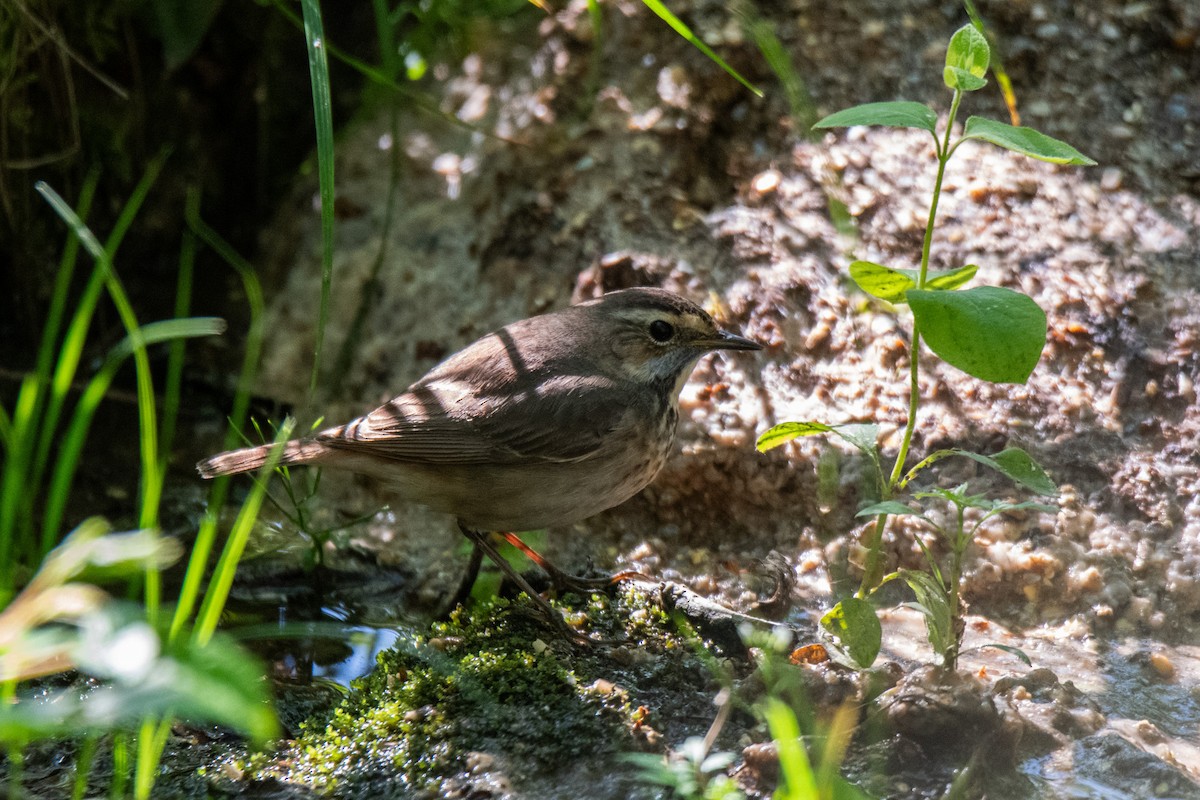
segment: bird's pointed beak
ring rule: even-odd
[[[724,330],[719,330],[714,338],[703,342],[707,347],[713,350],[740,350],[747,351],[762,350],[762,345],[752,340]]]

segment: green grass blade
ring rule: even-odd
[[[90,774],[99,741],[99,734],[89,734],[83,738],[76,756],[73,779],[71,800],[83,800],[86,794],[88,785],[88,778]]]
[[[35,429],[29,431],[25,443],[33,449],[32,465],[24,477],[22,487],[41,487],[65,396],[74,377],[82,350],[82,336],[86,334],[87,323],[77,332],[78,340],[69,345],[64,341],[64,357],[55,362],[55,345],[62,328],[79,249],[80,240],[72,231],[68,236],[59,265],[38,352],[35,370],[39,389],[37,407],[44,409],[33,422]],[[89,213],[99,178],[99,169],[93,169],[85,179],[77,206],[77,212],[82,219]],[[82,313],[88,323],[101,289],[99,278],[94,272],[90,305],[86,291],[72,318],[72,329]],[[37,493],[24,490],[22,518],[30,525],[34,516],[32,505]],[[45,554],[54,543],[43,538],[37,557]],[[33,535],[31,527],[27,527],[23,536],[31,540]]]
[[[199,214],[199,192],[194,190],[189,193],[185,214],[185,218],[189,227],[205,245],[213,249],[237,274],[241,280],[249,308],[250,324],[246,339],[246,349],[238,380],[233,408],[230,414],[231,425],[224,442],[226,448],[231,449],[241,444],[240,432],[248,411],[254,377],[257,371],[265,333],[265,302],[261,286],[254,268],[227,242],[214,230],[203,221]]]
[[[797,717],[793,710],[781,700],[772,697],[767,700],[764,713],[770,734],[776,744],[782,781],[781,785],[773,796],[782,800],[808,800],[820,797],[812,765],[802,740]]]
[[[762,54],[784,89],[795,131],[810,141],[817,141],[822,137],[813,127],[817,121],[817,111],[806,83],[783,44],[776,34],[772,24],[751,11],[742,10],[743,26]],[[820,181],[826,197],[827,208],[834,226],[846,241],[843,250],[850,253],[858,239],[857,221],[841,198],[846,194],[840,175],[826,165],[823,169]]]
[[[33,468],[29,477],[29,486],[40,486],[52,453],[57,449],[59,420],[68,395],[72,388],[84,351],[89,328],[104,287],[104,268],[97,262],[81,296],[78,301],[60,347],[48,395]],[[42,528],[42,550],[47,551],[53,546],[59,531]]]
[[[40,182],[35,187],[57,213],[68,225],[101,268],[106,286],[128,335],[136,339],[139,326],[131,304],[113,268],[112,260],[164,164],[167,153],[163,153],[151,161],[124,207],[104,247],[74,210],[47,184]],[[157,512],[157,496],[162,484],[157,478],[157,429],[154,423],[155,401],[148,360],[143,347],[134,353],[137,370],[143,480],[140,527],[155,527]]]
[[[387,0],[372,0],[372,8],[374,17],[381,64],[383,71],[391,80],[395,80],[399,75],[403,65],[396,42],[394,26],[389,18],[391,13]]]
[[[96,259],[95,254],[103,249],[93,236],[85,243],[79,230],[71,228],[58,276],[39,355],[38,374],[47,376],[47,390],[32,467],[26,477],[27,486],[41,487],[50,457],[56,448],[59,421],[66,398],[72,387],[83,355],[87,334],[99,300],[103,292],[105,271],[101,259]],[[78,301],[55,359],[53,347],[61,324],[61,316],[65,311],[71,279],[81,242],[95,260],[91,275]],[[98,176],[95,172],[96,178],[86,182],[75,214],[82,220],[90,209]],[[58,532],[42,529],[39,555],[43,555],[55,545]],[[24,518],[33,520],[32,504],[34,493],[27,493]],[[49,367],[53,360],[53,376]]]
[[[161,719],[148,718],[143,720],[138,733],[135,754],[134,777],[134,795],[137,800],[150,800],[163,750],[172,725],[171,717]]]
[[[815,105],[805,82],[799,73],[786,49],[774,31],[771,23],[760,17],[746,12],[743,21],[743,25],[783,87],[796,132],[807,134],[818,119]]]
[[[185,341],[181,338],[173,340],[170,345],[163,394],[160,428],[160,471],[165,473],[172,448],[179,409],[185,351]],[[193,286],[196,243],[194,234],[185,230],[181,246],[174,312],[176,318],[185,318],[189,313]]]
[[[325,328],[327,323],[332,280],[334,236],[334,205],[335,201],[333,131],[329,70],[319,0],[302,0],[306,44],[308,51],[317,143],[318,174],[321,200],[322,254],[322,271],[321,292],[312,369],[308,394],[310,401],[315,395],[321,364]]]
[[[107,392],[119,368],[128,356],[143,352],[146,345],[181,337],[211,336],[224,330],[224,322],[215,318],[179,319],[149,324],[139,331],[136,337],[128,336],[112,349],[101,367],[86,386],[75,409],[67,429],[61,438],[55,466],[46,493],[47,497],[43,527],[43,531],[57,531],[61,528],[67,501],[85,442],[97,408]]]
[[[382,225],[379,234],[379,247],[368,278],[363,284],[356,310],[329,373],[328,384],[331,388],[342,386],[360,346],[370,311],[376,305],[379,295],[379,276],[386,261],[398,192],[402,163],[402,150],[394,146],[389,149],[389,180]],[[387,7],[384,0],[373,0],[377,26],[380,30],[380,45],[385,68],[394,77],[403,67],[387,19]],[[389,106],[389,129],[394,143],[400,141],[399,120],[399,97],[392,96]]]
[[[156,401],[148,359],[136,315],[120,280],[112,266],[115,253],[134,220],[165,162],[168,153],[164,151],[151,161],[121,212],[105,246],[101,248],[95,236],[73,209],[44,182],[39,182],[35,188],[75,233],[103,271],[107,291],[134,346],[139,418],[141,477],[139,528],[156,528],[164,474],[159,467],[158,434],[156,419]],[[159,578],[157,570],[147,570],[145,581],[145,600],[149,622],[156,625],[159,600]]]
[[[645,5],[665,22],[682,37],[698,49],[711,60],[719,66],[746,88],[758,97],[763,97],[763,92],[752,84],[723,60],[706,44],[702,41],[677,17],[659,0],[641,0]]]
[[[65,312],[71,281],[77,261],[80,241],[73,231],[67,239],[55,279],[55,283],[38,353],[38,366],[37,373],[48,378],[54,351],[54,344],[58,337]],[[93,168],[85,178],[75,209],[81,219],[87,219],[99,180],[99,168]]]
[[[290,436],[294,427],[294,420],[288,419],[281,425],[274,441],[274,446],[266,462],[257,472],[255,484],[242,506],[231,530],[225,546],[215,568],[199,612],[193,635],[196,642],[201,645],[207,644],[215,631],[228,596],[237,567],[252,529],[258,517],[266,493],[267,481],[278,462],[284,445]]]
[[[246,348],[225,442],[226,449],[237,446],[241,429],[247,414],[253,378],[256,372],[265,331],[264,318],[264,302],[261,286],[253,269],[239,254],[199,217],[199,192],[194,189],[189,192],[185,209],[185,218],[189,227],[201,241],[211,248],[234,269],[242,280],[250,311],[250,328],[247,335]],[[173,642],[179,637],[195,609],[218,528],[217,510],[223,506],[230,479],[222,476],[214,481],[206,514],[201,522],[189,559],[168,634],[168,641]]]
[[[991,60],[990,69],[995,77],[1010,115],[1011,123],[1018,127],[1021,123],[1017,100],[1010,78],[1005,69],[998,53],[999,49],[996,37],[986,26],[972,0],[964,0],[963,5],[972,23],[980,33],[985,36],[991,48]]]
[[[46,321],[38,351],[36,371],[41,386],[49,388],[56,343],[60,333],[77,260],[80,241],[73,231],[68,237],[60,261]],[[75,209],[82,220],[87,218],[99,179],[99,169],[93,169],[86,177]]]
[[[520,143],[460,119],[454,114],[441,110],[436,101],[424,94],[398,82],[395,77],[343,51],[333,43],[327,41],[324,48],[329,55],[351,68],[376,85],[389,89],[404,98],[407,103],[417,110],[439,119],[452,127],[478,134],[489,139],[515,144]],[[304,26],[303,20],[292,12],[282,0],[271,0],[273,7],[287,20],[302,31]]]
[[[19,561],[27,558],[32,554],[18,553],[17,528],[18,514],[29,493],[26,479],[37,401],[39,394],[36,376],[26,376],[20,388],[8,427],[10,431],[5,438],[5,455],[3,469],[0,473],[0,607],[6,606],[15,586],[15,572]]]

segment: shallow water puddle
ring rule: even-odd
[[[1029,692],[1008,695],[1009,707],[1028,720],[1039,720],[1037,705],[1054,709],[1040,719],[1052,720],[1054,712],[1075,714],[1079,727],[1070,736],[1054,731],[1061,745],[1048,754],[1026,759],[1019,768],[1043,793],[1039,796],[1061,798],[1106,798],[1195,796],[1182,777],[1200,781],[1200,645],[1173,645],[1138,636],[1099,636],[1077,619],[1016,632],[979,617],[968,617],[960,668],[975,675],[986,686],[995,687],[998,679],[1031,677],[1036,670],[1050,670],[1060,686],[1072,685],[1084,695],[1073,708],[1052,704],[1031,685]],[[881,612],[885,634],[883,657],[908,662],[932,663],[935,659],[929,647],[920,613],[902,608]],[[1012,654],[985,646],[991,642],[1021,649],[1033,663],[1029,668]],[[1127,777],[1144,782],[1150,793],[1132,792],[1128,786],[1113,786]]]
[[[241,586],[232,605],[227,632],[245,642],[271,664],[271,671],[277,679],[302,683],[318,680],[332,681],[344,687],[374,669],[377,655],[409,635],[415,624],[402,610],[400,580],[395,576],[323,570],[316,576],[291,571],[261,577],[250,586]]]

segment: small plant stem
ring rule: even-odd
[[[956,508],[956,532],[952,544],[952,560],[950,573],[946,582],[946,586],[951,619],[952,642],[948,650],[943,656],[944,666],[951,671],[956,670],[958,656],[961,646],[961,632],[963,628],[960,606],[960,581],[962,562],[966,547],[971,537],[964,532],[965,514],[965,507],[959,504]]]
[[[942,141],[936,142],[938,166],[922,247],[918,284],[918,289],[923,289],[926,283],[934,228],[947,163],[952,153],[950,139],[953,126],[962,96],[962,91],[955,89]],[[901,445],[882,499],[888,499],[901,478],[914,433],[919,405],[919,355],[921,339],[919,326],[914,318],[910,351],[910,388],[908,416]],[[869,546],[863,577],[857,596],[864,597],[877,587],[882,577],[882,539],[887,521],[887,514],[876,517],[876,522]]]
[[[944,177],[947,163],[951,154],[950,139],[952,128],[963,93],[956,89],[953,98],[944,136],[937,153],[938,167],[923,241],[917,289],[924,289],[927,279],[932,240]],[[889,488],[893,488],[901,478],[915,428],[919,397],[919,363],[920,329],[914,319],[910,355],[910,394],[909,411],[904,437],[889,480]]]

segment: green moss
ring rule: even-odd
[[[626,589],[616,600],[598,595],[566,612],[566,618],[609,640],[616,639],[640,653],[636,670],[613,656],[613,647],[571,645],[531,617],[525,603],[499,600],[433,626],[428,634],[380,655],[375,671],[360,680],[332,716],[307,728],[278,767],[268,768],[262,761],[252,764],[253,770],[323,789],[354,793],[353,787],[377,786],[380,782],[435,789],[442,778],[466,771],[468,754],[483,751],[504,761],[509,777],[518,782],[524,774],[552,771],[581,757],[633,749],[633,707],[626,686],[639,684],[638,674],[661,683],[665,659],[648,657],[648,653],[661,654],[693,689],[701,668],[677,671],[680,658],[694,660],[665,617],[638,589]]]

